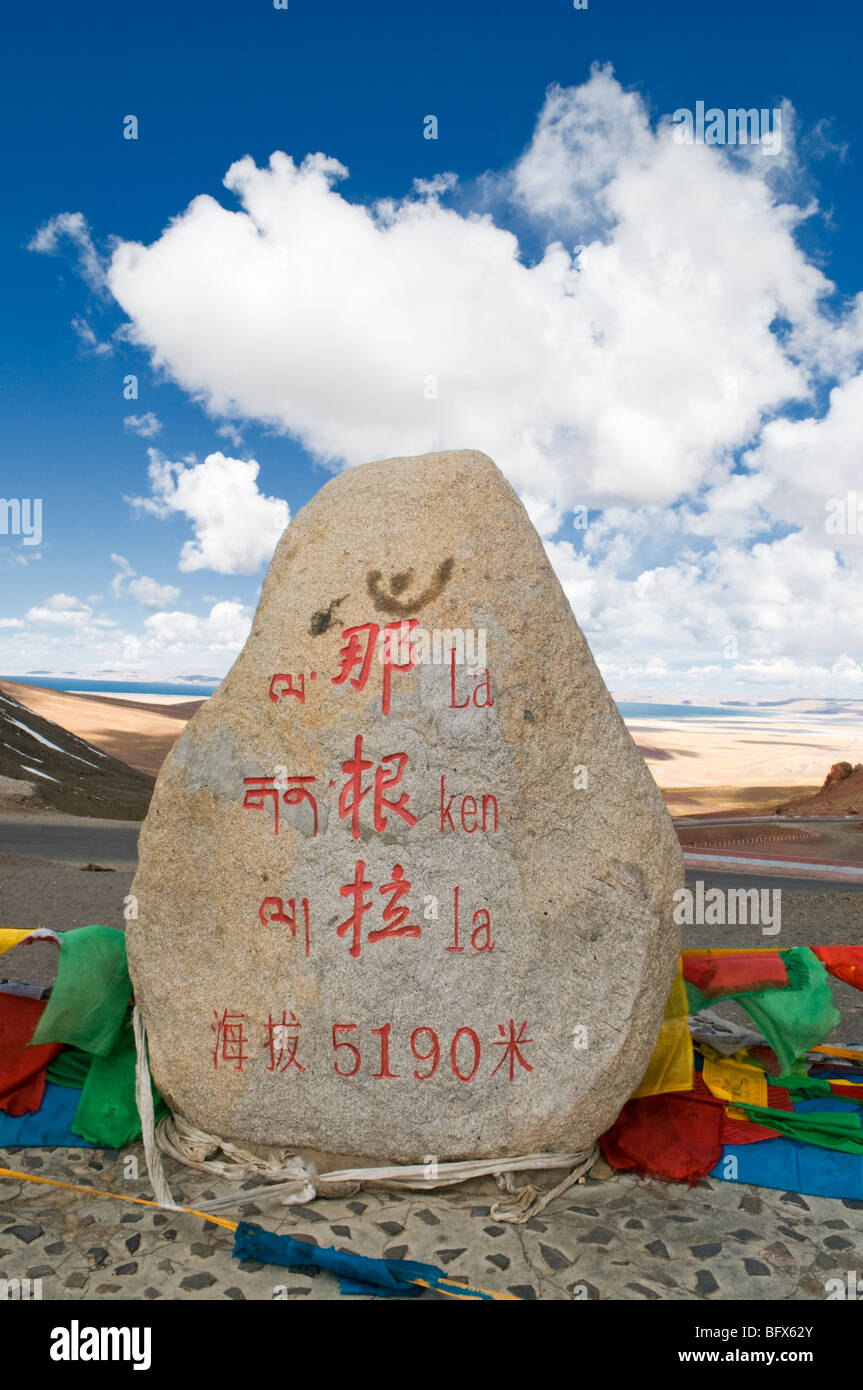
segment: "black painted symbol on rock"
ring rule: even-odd
[[[328,607],[313,614],[311,619],[309,632],[312,637],[322,635],[329,630],[335,620],[335,610],[344,602],[348,595],[332,600]]]
[[[378,611],[399,616],[415,613],[440,595],[451,577],[455,563],[453,558],[448,558],[440,564],[432,580],[416,598],[403,600],[399,597],[410,587],[414,577],[414,571],[410,570],[392,575],[389,582],[389,593],[385,592],[381,585],[382,575],[380,571],[370,571],[367,576],[368,591]]]

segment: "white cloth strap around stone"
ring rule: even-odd
[[[328,1194],[326,1190],[343,1184],[413,1190],[433,1190],[481,1177],[495,1176],[499,1185],[513,1200],[497,1202],[490,1211],[492,1220],[522,1223],[532,1218],[587,1173],[597,1159],[597,1147],[575,1153],[555,1154],[542,1153],[516,1157],[345,1169],[319,1174],[314,1166],[286,1149],[274,1150],[266,1158],[194,1127],[183,1116],[170,1112],[155,1126],[145,1024],[137,1004],[134,1010],[134,1029],[137,1053],[136,1094],[147,1167],[156,1201],[168,1210],[177,1210],[162,1164],[162,1152],[195,1171],[237,1182],[256,1177],[266,1180],[266,1185],[197,1204],[199,1210],[213,1212],[245,1203],[259,1196],[278,1195],[283,1204],[298,1205]],[[528,1183],[517,1188],[513,1176],[514,1172],[562,1169],[568,1170],[563,1181],[547,1192]]]

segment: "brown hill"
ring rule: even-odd
[[[0,695],[0,786],[7,796],[31,806],[48,807],[77,815],[128,820],[141,820],[146,813],[155,779],[115,758],[26,707],[7,691],[8,685]]]
[[[832,815],[863,814],[863,764],[840,761],[831,767],[821,788],[812,795],[787,802],[775,807],[775,814],[796,815]]]
[[[45,719],[76,735],[116,759],[151,776],[157,774],[171,746],[202,702],[198,699],[173,703],[160,703],[156,696],[152,703],[105,696],[93,696],[0,680],[0,693],[15,700]]]

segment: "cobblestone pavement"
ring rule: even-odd
[[[452,1276],[529,1300],[824,1300],[826,1280],[860,1269],[863,1258],[863,1201],[818,1198],[704,1179],[693,1189],[618,1174],[604,1181],[587,1177],[524,1226],[494,1221],[490,1210],[500,1194],[492,1182],[473,1183],[470,1190],[410,1195],[366,1191],[290,1209],[271,1197],[221,1215],[245,1218],[271,1230],[366,1255],[416,1259],[441,1266]],[[311,1300],[341,1298],[335,1280],[326,1272],[299,1267],[292,1270],[232,1260],[232,1233],[192,1215],[151,1210],[107,1199],[5,1179],[0,1182],[0,1277],[41,1279],[43,1299],[194,1299]],[[137,1196],[149,1196],[146,1176],[125,1180],[132,1157],[144,1175],[143,1150],[137,1146],[123,1152],[62,1149],[0,1150],[2,1166]],[[229,1187],[168,1164],[175,1199],[189,1205],[223,1195]]]

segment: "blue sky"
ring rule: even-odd
[[[20,8],[5,19],[2,92],[7,192],[2,211],[4,429],[0,494],[43,500],[42,543],[0,534],[0,670],[150,679],[223,675],[240,646],[266,565],[266,539],[343,463],[436,447],[486,448],[522,493],[608,681],[616,691],[740,695],[856,695],[863,684],[857,636],[863,577],[855,528],[825,533],[824,512],[860,486],[861,238],[859,14],[850,4],[730,4],[717,9],[590,0],[587,12],[556,3],[320,4],[290,0],[287,11],[256,3]],[[783,108],[781,156],[717,147],[678,150],[670,164],[668,116],[701,100],[715,108]],[[350,171],[263,172],[277,149],[296,163],[319,151]],[[452,285],[450,339],[421,286]],[[190,214],[174,239],[162,234],[202,194],[232,215]],[[207,501],[222,489],[224,516],[207,530]],[[241,239],[251,217],[267,261]],[[232,192],[222,185],[229,167],[249,156]],[[576,505],[590,508],[587,532],[572,525]],[[422,138],[426,114],[438,117],[438,139]],[[127,374],[138,376],[138,400],[122,397]],[[138,139],[122,138],[126,115],[138,117]],[[238,488],[238,535],[225,534]],[[121,243],[158,248],[139,261]],[[436,189],[414,184],[455,174]],[[240,302],[227,287],[253,286]]]

